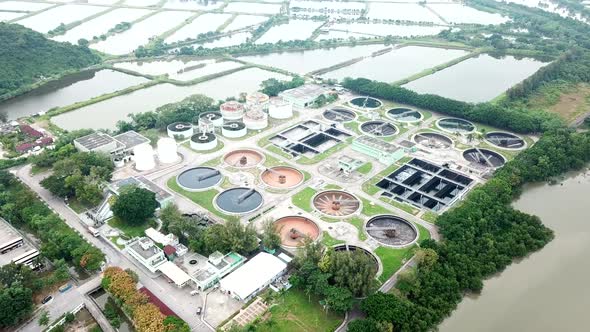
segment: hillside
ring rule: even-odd
[[[0,23],[0,69],[0,98],[28,85],[35,82],[40,78],[53,76],[69,70],[83,68],[99,62],[100,58],[85,47],[75,46],[65,43],[55,42],[47,39],[41,34],[17,24]]]

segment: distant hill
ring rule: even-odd
[[[0,23],[0,98],[6,95],[37,81],[41,78],[48,77],[68,71],[83,68],[99,62],[100,58],[94,54],[86,47],[75,46],[67,43],[61,43],[46,39],[42,34],[16,24]]]

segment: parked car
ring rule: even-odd
[[[192,296],[196,296],[195,295],[199,294],[198,290],[194,290],[190,292],[191,297]]]
[[[65,292],[71,288],[73,286],[69,283],[63,285],[59,288],[59,292],[63,293],[64,292]]]
[[[50,303],[53,299],[53,296],[49,296],[45,297],[42,301],[42,304],[46,304]]]
[[[202,311],[202,307],[198,307],[196,313],[197,315],[201,315]]]

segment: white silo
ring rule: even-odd
[[[243,118],[243,122],[247,129],[254,130],[258,130],[266,128],[268,125],[268,115],[261,110],[257,109],[254,109],[246,112]]]
[[[146,171],[155,168],[154,152],[152,147],[148,144],[142,144],[137,146],[133,148],[134,158],[136,164],[135,168],[139,171]]]
[[[287,119],[293,116],[293,109],[292,104],[288,102],[281,98],[274,98],[270,100],[269,111],[269,117],[276,119]]]
[[[268,110],[269,102],[269,96],[261,92],[251,92],[253,93],[249,93],[246,97],[246,106],[248,109],[252,109],[254,107],[261,109],[266,112]]]
[[[158,140],[157,145],[157,150],[158,158],[161,163],[167,164],[176,162],[180,159],[177,153],[177,146],[175,140],[171,138],[167,137],[166,138],[162,138]]]

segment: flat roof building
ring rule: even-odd
[[[149,144],[150,140],[144,136],[134,131],[128,131],[118,135],[112,136],[106,133],[100,132],[95,132],[88,135],[77,138],[74,141],[74,145],[79,151],[86,152],[101,152],[114,155],[124,153],[129,153],[137,146],[144,144]]]
[[[247,262],[242,266],[224,278],[220,282],[220,287],[224,292],[241,301],[247,302],[278,278],[283,275],[287,267],[287,263],[275,256],[265,252],[261,252]]]
[[[303,108],[308,107],[319,97],[327,93],[328,89],[316,84],[304,84],[302,86],[284,91],[279,93],[279,97],[281,97],[285,100],[290,103],[297,108]]]
[[[149,180],[143,176],[136,176],[119,180],[112,183],[108,187],[111,191],[117,195],[119,195],[121,190],[126,186],[135,186],[146,189],[156,194],[156,200],[161,208],[165,207],[169,204],[173,202],[174,198],[172,194],[155,183]]]
[[[152,240],[146,237],[142,237],[130,242],[125,246],[129,254],[138,261],[151,272],[154,273],[158,270],[161,265],[167,262],[167,260],[163,251],[163,250],[156,246]]]
[[[34,260],[39,256],[38,250],[23,237],[12,225],[2,218],[0,218],[0,266],[7,265],[13,263],[27,265],[33,269],[37,267]]]
[[[352,145],[352,149],[372,157],[384,164],[389,165],[401,159],[405,155],[405,151],[390,143],[384,141],[380,139],[368,136],[360,136],[353,141]]]
[[[199,290],[204,290],[212,286],[224,277],[242,265],[246,261],[245,257],[233,252],[224,255],[219,252],[214,252],[209,257],[205,267],[197,271],[193,276],[195,282]]]

